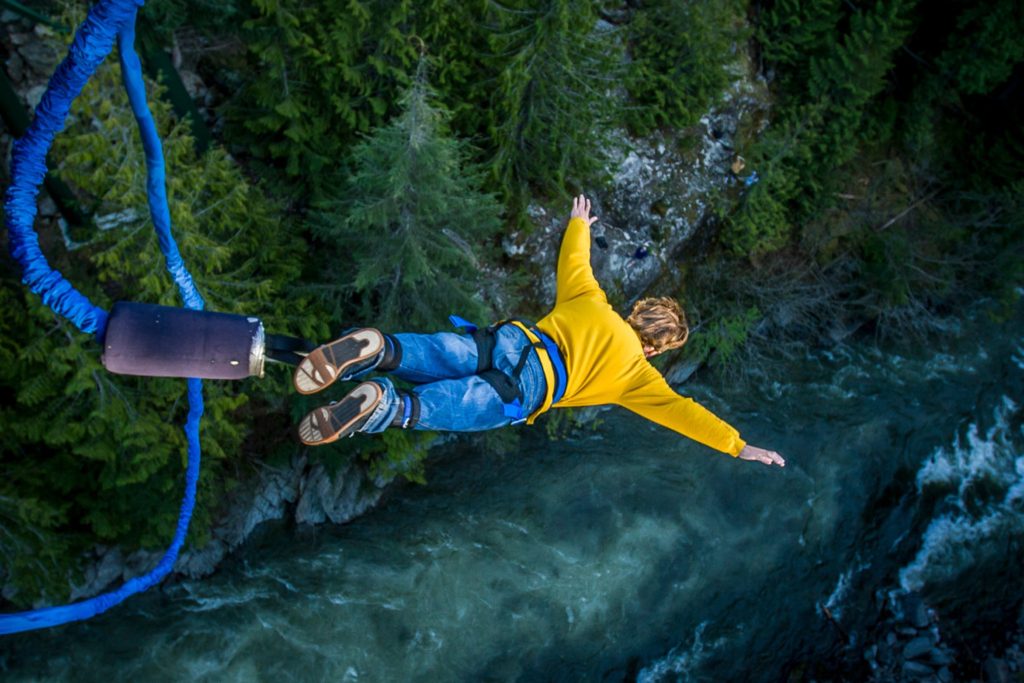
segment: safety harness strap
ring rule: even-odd
[[[518,421],[526,419],[523,404],[523,397],[519,388],[519,379],[532,351],[536,348],[544,366],[543,357],[539,350],[547,351],[548,363],[552,368],[551,377],[545,371],[545,377],[553,386],[549,388],[549,395],[554,399],[542,406],[544,410],[563,396],[566,384],[566,373],[556,344],[537,329],[534,323],[515,318],[503,320],[485,328],[481,328],[459,316],[453,315],[448,317],[454,326],[464,328],[473,338],[477,346],[477,375],[495,389],[504,404],[504,415]],[[531,343],[524,347],[517,363],[511,373],[505,373],[493,367],[493,352],[496,345],[496,333],[499,328],[510,323],[522,330]]]
[[[393,419],[390,426],[405,429],[411,429],[415,427],[419,420],[420,412],[420,398],[414,393],[399,392],[399,397],[401,401],[401,407]]]
[[[266,354],[269,359],[279,362],[294,365],[298,365],[308,352],[312,351],[316,346],[313,342],[300,338],[277,334],[266,334]]]
[[[402,346],[397,338],[390,334],[384,334],[385,342],[385,348],[383,356],[377,365],[375,369],[380,372],[389,372],[398,368],[401,362],[403,354]]]

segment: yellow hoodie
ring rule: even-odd
[[[556,342],[565,362],[568,378],[565,394],[556,407],[577,407],[607,404],[620,405],[648,419],[717,450],[736,456],[746,444],[735,429],[689,398],[681,396],[670,387],[658,370],[646,360],[638,334],[609,304],[593,273],[590,263],[590,228],[582,218],[572,218],[568,224],[558,258],[556,304],[550,313],[537,323],[537,327]],[[544,404],[528,419],[530,423],[551,407],[553,373],[545,353],[541,355],[549,386]]]

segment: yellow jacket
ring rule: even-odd
[[[717,450],[736,456],[746,444],[735,429],[692,400],[675,392],[656,368],[646,360],[638,334],[609,304],[593,273],[590,263],[590,229],[582,218],[572,218],[566,230],[558,259],[556,303],[555,308],[536,325],[556,342],[564,359],[568,377],[566,392],[556,407],[577,407],[607,404],[620,405],[646,418]],[[529,419],[530,423],[551,407],[553,373],[546,355],[541,355],[549,386],[545,402]]]

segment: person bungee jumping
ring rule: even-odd
[[[582,195],[575,198],[558,259],[555,309],[535,324],[512,318],[481,329],[453,315],[452,321],[467,333],[385,334],[374,328],[357,328],[307,354],[297,365],[292,381],[300,394],[316,394],[338,380],[357,379],[372,371],[388,373],[416,385],[411,392],[397,390],[388,376],[362,382],[339,401],[314,409],[299,422],[299,440],[308,445],[327,444],[357,432],[378,433],[390,428],[448,431],[481,431],[523,422],[531,424],[548,409],[616,404],[712,448],[746,460],[784,466],[786,462],[778,453],[747,444],[734,428],[691,399],[675,392],[648,359],[685,344],[689,332],[681,306],[670,298],[646,298],[637,302],[625,320],[614,311],[594,276],[590,263],[590,227],[597,218],[590,216],[591,202]]]

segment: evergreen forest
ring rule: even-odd
[[[1024,17],[1019,0],[376,0],[148,0],[140,13],[143,58],[154,65],[147,91],[166,148],[168,189],[176,238],[210,309],[259,316],[271,331],[323,341],[353,324],[414,331],[448,329],[451,312],[479,321],[542,316],[550,302],[538,295],[539,267],[507,244],[543,229],[543,211],[567,217],[572,195],[584,192],[599,199],[614,180],[614,161],[634,144],[660,144],[680,159],[693,161],[695,141],[712,134],[706,119],[738,79],[761,85],[766,98],[758,114],[739,118],[730,181],[703,199],[711,208],[682,247],[668,253],[656,289],[681,299],[696,326],[681,359],[712,372],[737,373],[774,355],[851,339],[928,342],[969,311],[1004,316],[1024,279]],[[0,275],[0,580],[9,607],[65,600],[83,572],[82,557],[98,544],[159,550],[173,534],[184,477],[184,381],[116,376],[102,370],[99,347],[26,291],[3,235]],[[51,173],[66,189],[55,214],[36,222],[48,260],[104,309],[121,300],[179,305],[148,221],[143,155],[115,59],[108,59],[77,102],[50,156]],[[188,543],[201,547],[231,491],[299,450],[292,426],[314,403],[291,392],[288,368],[276,366],[261,380],[207,382],[200,492]],[[385,439],[350,439],[308,454],[327,466],[356,461],[376,478],[429,482],[429,433],[389,433]],[[15,18],[56,66],[87,8],[84,1],[32,2],[40,18]],[[553,438],[574,426],[564,413],[541,420]],[[13,123],[7,118],[0,178],[6,187]],[[514,434],[480,436],[493,448],[510,448]],[[609,292],[620,310],[642,293]]]

